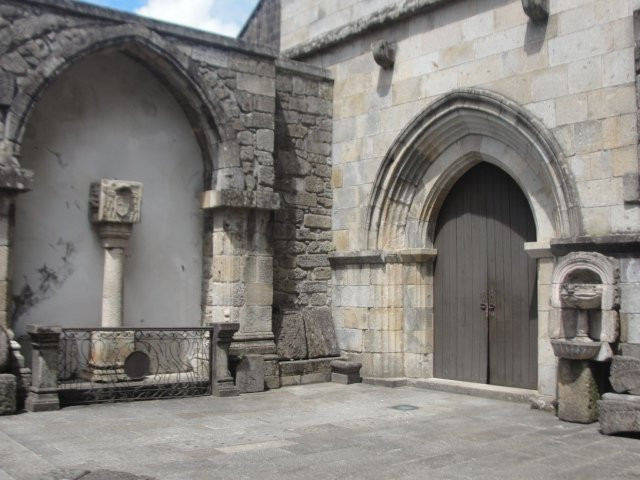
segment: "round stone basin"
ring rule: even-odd
[[[602,342],[571,340],[557,340],[551,340],[552,347],[556,357],[577,360],[585,360],[593,358],[598,354]]]
[[[602,284],[576,284],[562,284],[560,292],[560,296],[564,305],[571,308],[582,309],[593,309],[601,307],[602,297]]]

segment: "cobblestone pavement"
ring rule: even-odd
[[[293,387],[232,398],[209,397],[70,407],[57,412],[28,413],[0,418],[0,479],[35,479],[132,480],[142,478],[194,480],[205,479],[495,479],[640,479],[640,438],[601,436],[596,425],[564,424],[551,414],[530,409],[526,405],[406,387],[393,389],[368,385],[342,385],[328,383]]]

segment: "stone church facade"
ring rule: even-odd
[[[230,353],[263,355],[267,388],[328,380],[330,359],[340,356],[362,363],[361,375],[372,382],[440,387],[456,381],[521,388],[552,400],[563,387],[569,360],[607,364],[614,355],[640,358],[640,216],[635,49],[640,34],[634,16],[637,0],[445,0],[381,1],[262,0],[236,40],[65,0],[0,1],[0,150],[2,322],[24,344],[25,325],[99,326],[102,252],[88,218],[89,184],[104,177],[143,182],[142,221],[133,227],[125,272],[124,326],[194,326],[213,321],[239,322]]]

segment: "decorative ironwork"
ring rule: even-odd
[[[212,371],[211,367],[213,327],[193,328],[125,328],[64,328],[60,336],[58,386],[61,404],[94,403],[206,395],[210,395],[212,386]]]

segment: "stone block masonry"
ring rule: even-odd
[[[331,282],[328,255],[333,249],[331,225],[332,192],[331,188],[332,94],[332,80],[322,71],[293,62],[278,60],[277,65],[276,90],[275,191],[282,195],[283,207],[274,215],[274,327],[278,356],[284,360],[301,360],[336,356],[340,354],[331,315]],[[326,379],[326,372],[315,377],[305,377],[306,381]],[[280,371],[283,377],[299,374],[286,369]]]

